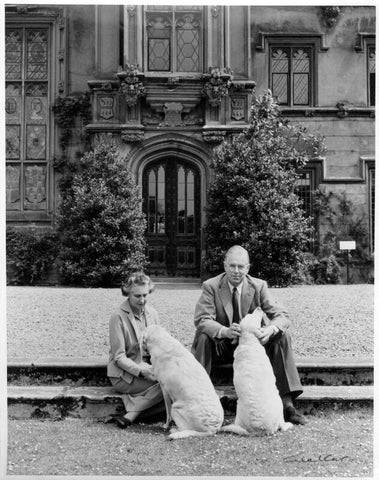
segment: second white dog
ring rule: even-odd
[[[242,435],[251,435],[259,436],[272,434],[279,430],[287,430],[293,424],[284,421],[283,412],[283,405],[276,384],[275,378],[270,361],[264,348],[259,341],[256,334],[261,325],[263,311],[258,306],[253,313],[245,316],[241,322],[241,336],[237,347],[234,353],[234,362],[233,366],[234,374],[233,381],[238,398],[235,423],[222,427],[222,431],[230,432]]]
[[[200,436],[213,435],[219,431],[223,423],[224,413],[222,406],[212,383],[205,369],[185,347],[162,327],[158,325],[149,325],[145,331],[144,336],[144,344],[151,357],[154,374],[161,387],[165,401],[167,417],[166,428],[170,425],[171,418],[175,423],[177,428],[170,431],[169,439],[175,439],[192,436]]]

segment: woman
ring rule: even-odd
[[[148,355],[143,349],[142,342],[142,334],[147,325],[159,323],[158,315],[155,309],[147,305],[148,295],[153,291],[154,286],[150,278],[142,272],[138,272],[131,275],[121,288],[122,294],[127,297],[116,312],[111,315],[109,326],[110,350],[107,374],[115,390],[123,395],[123,399],[126,411],[126,415],[112,415],[111,420],[116,422],[120,428],[127,428],[144,412],[144,416],[163,411],[164,407],[162,392],[158,382],[154,378]]]

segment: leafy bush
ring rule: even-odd
[[[42,231],[32,228],[25,230],[19,230],[13,227],[7,227],[6,232],[6,249],[8,273],[8,284],[15,285],[34,285],[38,283],[48,271],[51,266],[57,257],[59,246],[57,235],[51,231]]]
[[[367,222],[366,215],[357,213],[352,201],[348,199],[346,192],[326,192],[325,188],[319,188],[315,193],[315,204],[314,206],[315,214],[321,216],[325,225],[324,232],[319,239],[318,254],[313,259],[309,267],[309,273],[314,282],[318,284],[327,283],[340,283],[342,268],[345,264],[346,258],[346,252],[339,251],[339,241],[346,240],[356,240],[356,249],[353,257],[355,262],[363,265],[372,263],[372,258],[369,253]]]
[[[305,218],[301,203],[295,191],[298,176],[297,171],[306,164],[309,158],[320,155],[323,147],[322,139],[318,136],[309,134],[304,126],[290,123],[282,117],[277,105],[269,91],[255,101],[251,109],[249,126],[243,133],[236,135],[229,141],[225,141],[216,149],[212,165],[214,172],[214,181],[210,188],[207,210],[206,240],[207,250],[203,263],[204,275],[219,273],[222,269],[224,252],[232,245],[240,244],[250,252],[253,275],[263,277],[273,286],[285,286],[295,281],[306,260],[306,251],[312,228],[309,219]]]
[[[90,287],[101,286],[105,287],[118,285],[131,271],[144,267],[146,263],[144,234],[146,223],[141,207],[141,200],[137,186],[125,160],[119,157],[117,148],[111,138],[108,141],[104,139],[95,146],[94,150],[87,153],[79,160],[78,171],[73,173],[70,187],[66,184],[63,192],[57,220],[57,228],[60,235],[62,247],[59,257],[63,283]]]

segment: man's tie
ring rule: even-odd
[[[232,296],[233,316],[233,323],[240,323],[239,305],[238,300],[238,292],[236,287],[233,288]]]

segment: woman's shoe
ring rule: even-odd
[[[132,425],[132,422],[127,418],[122,415],[118,415],[114,417],[114,420],[119,428],[124,429],[125,429]]]

